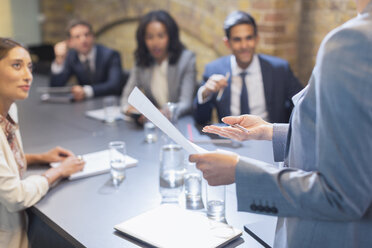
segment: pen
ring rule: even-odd
[[[219,90],[218,94],[216,99],[218,100],[216,101],[220,101],[224,91],[224,88],[223,88]],[[225,76],[226,80],[229,80],[230,74],[230,72],[227,72]]]
[[[234,124],[230,126],[236,128],[237,128],[244,132],[248,133],[251,132],[247,129],[238,124]]]

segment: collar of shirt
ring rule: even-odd
[[[160,64],[156,63],[154,64],[152,73],[151,88],[152,94],[159,106],[160,107],[162,107],[165,103],[169,101],[168,82],[167,74],[168,66],[168,58],[165,58]]]
[[[7,116],[5,119],[1,114],[0,116],[0,125],[6,136],[9,142],[11,142],[13,138],[14,140],[16,129],[17,131],[19,127],[13,120],[10,116],[11,115],[7,115]]]
[[[84,63],[88,58],[89,60],[89,65],[91,70],[94,71],[95,71],[95,67],[96,51],[97,50],[96,46],[93,46],[91,50],[87,55],[79,54],[78,55],[80,62],[84,64]]]
[[[168,61],[169,63],[168,58],[165,59],[159,64],[155,62],[154,67],[155,69],[160,70],[161,73],[165,75],[167,73],[168,63]]]
[[[237,63],[236,60],[236,58],[233,54],[231,57],[231,66],[232,76],[238,76],[240,73],[245,72],[248,74],[260,73],[260,66],[258,56],[257,54],[254,54],[252,60],[252,61],[249,66],[245,69],[240,68]]]

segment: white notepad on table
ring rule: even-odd
[[[227,224],[210,220],[204,213],[191,211],[183,209],[176,205],[164,204],[154,209],[114,226],[115,229],[130,236],[140,240],[146,243],[158,247],[171,248],[178,247],[176,248],[220,247],[237,238],[243,233],[241,231]]]
[[[91,110],[85,112],[85,115],[88,117],[99,120],[104,121],[105,119],[105,115],[104,110],[102,107],[101,109]],[[124,114],[122,114],[119,106],[114,106],[116,107],[111,107],[113,108],[112,110],[115,114],[115,119],[118,120],[122,120],[125,118]]]
[[[70,176],[69,179],[70,180],[96,175],[106,173],[110,171],[109,154],[109,150],[102,150],[104,151],[100,151],[83,155],[82,156],[83,160],[85,161],[85,165],[83,171],[78,172]],[[126,155],[125,158],[126,164],[126,168],[129,168],[137,165],[138,161],[138,160]],[[61,163],[57,162],[55,163],[51,163],[51,167],[56,167]]]

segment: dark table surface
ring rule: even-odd
[[[85,111],[102,108],[102,98],[93,99],[78,103],[48,103],[40,101],[40,95],[36,89],[47,84],[47,78],[40,76],[35,76],[29,98],[24,101],[17,103],[23,144],[25,153],[42,152],[59,145],[71,150],[76,154],[84,154],[106,149],[109,142],[115,140],[125,141],[127,145],[127,154],[139,160],[137,167],[126,170],[126,177],[120,187],[116,188],[112,185],[109,173],[73,181],[63,180],[50,190],[46,196],[31,209],[30,214],[40,222],[44,223],[74,246],[91,247],[137,247],[143,245],[114,231],[113,226],[158,206],[161,202],[158,186],[159,151],[164,143],[161,136],[157,143],[149,144],[145,143],[143,129],[134,123],[121,121],[112,126],[84,116]],[[244,224],[260,222],[265,222],[272,227],[276,221],[275,217],[246,213],[237,211],[235,184],[227,186],[226,209],[226,218],[229,224],[242,231]],[[209,150],[221,149],[230,150],[246,156],[272,163],[273,159],[271,142],[261,141],[249,141],[241,143],[235,142],[231,144],[220,145],[208,144],[200,145]],[[187,136],[188,127],[191,127],[193,138],[197,140],[208,140],[212,138],[202,133],[189,115],[180,119],[177,125],[178,129]],[[227,247],[260,247],[260,245],[243,231],[242,237],[232,243]],[[45,166],[29,167],[30,173],[39,173],[49,168]]]

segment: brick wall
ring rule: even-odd
[[[250,12],[258,22],[260,40],[258,52],[265,53],[281,57],[289,61],[295,73],[305,85],[307,81],[315,62],[315,56],[321,41],[327,32],[356,15],[353,0],[222,0],[72,0],[41,0],[42,11],[46,17],[43,27],[43,41],[54,43],[64,38],[63,30],[68,19],[74,16],[85,19],[92,23],[94,30],[98,32],[97,40],[101,43],[119,50],[123,58],[124,67],[128,69],[133,66],[133,52],[136,46],[135,41],[135,33],[138,18],[148,11],[158,9],[165,9],[175,18],[181,30],[181,38],[188,48],[197,54],[197,63],[199,79],[206,63],[218,57],[230,53],[221,41],[224,34],[222,27],[225,17],[234,10],[241,10]]]

